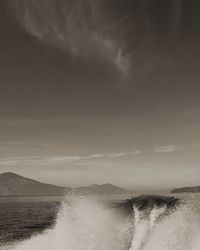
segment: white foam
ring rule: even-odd
[[[146,242],[152,231],[159,217],[165,212],[166,208],[164,205],[163,207],[159,208],[155,207],[150,211],[141,211],[139,210],[135,207],[133,208],[134,212],[134,232],[133,239],[132,241],[130,250],[140,250]],[[143,214],[146,212],[150,214],[147,215]]]
[[[60,212],[54,229],[46,231],[42,234],[34,236],[30,239],[13,246],[0,247],[1,250],[89,250],[175,250],[200,250],[200,208],[198,200],[187,205],[178,208],[172,213],[167,216],[163,216],[167,207],[157,208],[155,207],[146,214],[144,211],[140,211],[135,208],[132,219],[124,222],[117,217],[113,210],[105,208],[101,205],[93,200],[83,197],[75,197],[71,196],[66,199]]]
[[[63,205],[61,212],[59,213],[57,223],[54,229],[46,231],[45,233],[33,237],[29,240],[20,243],[10,248],[13,250],[44,250],[108,250],[112,249],[119,250],[123,249],[127,241],[127,224],[120,223],[113,211],[105,208],[93,200],[83,197],[76,197],[72,196],[67,198]]]
[[[143,250],[200,250],[200,216],[199,212],[190,205],[188,205],[178,209],[173,213],[165,218],[157,224],[153,231],[152,230],[151,236],[146,243]]]

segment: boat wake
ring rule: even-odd
[[[3,246],[0,250],[92,250],[199,250],[200,242],[200,216],[199,205],[197,201],[191,201],[187,204],[181,205],[171,210],[166,203],[156,202],[150,198],[143,199],[138,203],[132,202],[132,212],[125,218],[118,213],[115,209],[106,208],[94,200],[84,197],[68,196],[65,200],[58,216],[57,222],[54,228],[46,231],[42,234],[36,235],[30,239],[16,244],[12,246]]]

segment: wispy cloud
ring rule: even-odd
[[[142,152],[138,150],[134,150],[136,151],[126,152],[115,152],[103,154],[99,153],[98,154],[82,155],[76,155],[56,156],[34,156],[24,157],[0,158],[0,165],[3,166],[50,166],[57,165],[66,164],[70,163],[83,162],[87,163],[87,161],[98,159],[104,160],[110,158],[110,159],[121,158],[136,155],[142,154]]]
[[[161,146],[154,148],[154,151],[157,153],[168,153],[176,151],[178,148],[178,147],[179,146],[175,145],[171,144],[173,145],[167,145]]]
[[[67,53],[71,53],[75,57],[81,57],[86,59],[96,57],[102,58],[115,65],[116,68],[121,72],[126,75],[129,73],[132,59],[134,53],[128,53],[123,36],[123,32],[119,32],[119,26],[126,21],[127,16],[111,21],[106,17],[104,9],[104,4],[99,3],[99,1],[92,0],[78,1],[75,0],[71,1],[56,1],[58,0],[48,1],[44,0],[36,1],[17,0],[15,1],[10,1],[17,17],[20,22],[30,33],[43,42],[48,43],[58,48]],[[102,19],[101,12],[104,12],[104,18]],[[56,3],[57,8],[54,7]]]
[[[126,157],[126,156],[137,155],[141,154],[143,153],[139,150],[134,150],[136,151],[127,152],[123,152],[113,153],[109,153],[105,155],[105,156],[113,158]]]

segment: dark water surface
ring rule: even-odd
[[[61,204],[60,202],[52,201],[42,201],[37,202],[17,201],[18,202],[9,201],[5,202],[0,202],[0,245],[7,243],[19,240],[31,238],[30,237],[35,234],[40,233],[46,229],[50,228],[54,225],[59,208]]]

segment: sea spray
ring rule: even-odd
[[[164,215],[166,208],[166,206],[160,207],[153,207],[152,211],[147,208],[146,210],[140,210],[135,206],[133,207],[134,221],[134,233],[132,242],[130,250],[138,250],[142,249],[143,246],[150,236],[151,233],[155,225],[155,224],[160,217],[160,216]]]
[[[54,229],[48,230],[42,234],[33,237],[29,240],[20,243],[9,249],[16,250],[66,250],[116,250],[127,249],[127,243],[131,238],[129,226],[130,227],[129,223],[125,223],[120,220],[113,210],[104,207],[97,202],[90,198],[72,195],[67,197],[63,203],[62,209],[58,215],[57,222]]]
[[[180,207],[175,211],[169,215],[165,217],[159,222],[157,223],[152,232],[150,237],[142,250],[200,250],[200,219],[199,202],[195,200],[195,203],[190,203]]]
[[[68,196],[63,203],[63,205],[58,215],[57,222],[54,228],[23,242],[10,246],[0,248],[2,250],[92,250],[199,250],[200,242],[200,200],[198,196],[192,200],[171,210],[165,206],[158,207],[154,206],[148,206],[147,210],[134,207],[131,214],[123,220],[113,209],[106,208],[99,203],[90,198],[77,196]]]

